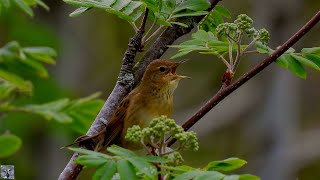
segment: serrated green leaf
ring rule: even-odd
[[[88,155],[95,157],[99,157],[107,159],[109,159],[112,157],[110,156],[109,155],[94,151],[80,148],[67,148],[70,150],[81,154]]]
[[[10,83],[16,87],[21,91],[25,93],[29,93],[29,95],[32,91],[33,86],[32,86],[31,82],[23,80],[22,78],[17,75],[7,71],[3,70],[0,69],[0,79],[2,79]]]
[[[195,39],[196,39],[206,42],[209,40],[209,35],[206,31],[202,30],[198,30],[197,32],[192,34],[192,38]]]
[[[208,14],[208,12],[206,11],[196,11],[192,12],[185,12],[176,14],[170,17],[172,18],[176,18],[190,16],[199,16]]]
[[[304,54],[315,54],[320,55],[320,47],[313,47],[311,48],[304,48],[300,51]]]
[[[289,55],[286,54],[281,55],[278,59],[277,57],[277,60],[275,62],[277,65],[283,68],[287,69],[288,67],[288,63],[286,59],[286,57]]]
[[[74,160],[74,162],[82,165],[90,167],[93,166],[98,166],[107,162],[109,160],[100,157],[87,155],[84,155],[80,156]]]
[[[5,134],[0,136],[0,158],[6,158],[12,155],[18,151],[21,148],[22,142],[20,138],[14,135],[9,134]]]
[[[111,160],[105,163],[105,164],[98,168],[93,176],[93,180],[111,180],[114,175],[116,174],[117,170],[117,166],[115,162]]]
[[[260,178],[256,176],[249,174],[242,174],[244,175],[240,175],[239,180],[260,180]]]
[[[171,57],[171,59],[175,59],[186,55],[190,53],[191,52],[193,51],[191,50],[187,50],[189,51],[182,51],[178,53]]]
[[[195,171],[189,171],[175,177],[173,180],[184,180],[188,179],[201,180],[208,180],[206,179],[215,180],[220,180],[226,176],[218,172],[214,171],[201,171],[197,170]]]
[[[36,3],[43,8],[48,11],[51,9],[45,4],[45,3],[40,0],[36,0]]]
[[[289,55],[286,59],[287,59],[288,65],[289,70],[293,72],[296,75],[301,78],[306,79],[307,74],[306,73],[305,69],[304,68],[299,61],[295,60],[292,56]]]
[[[89,8],[97,8],[105,10],[107,12],[115,15],[122,19],[123,19],[131,23],[137,20],[142,14],[143,13],[139,8],[143,3],[141,2],[129,0],[125,0],[107,1],[100,1],[102,2],[91,0],[65,0],[63,1],[67,3],[76,6],[81,6],[82,9],[78,9],[78,11],[72,13],[73,16],[79,15],[85,11]]]
[[[81,7],[77,9],[68,15],[71,17],[77,17],[81,15],[91,9],[91,7]]]
[[[26,4],[23,0],[12,0],[17,6],[30,16],[33,17],[34,15],[32,9],[28,6],[27,2]]]
[[[176,13],[181,11],[187,9],[195,11],[200,11],[208,9],[210,5],[206,0],[185,0],[187,1],[183,1],[178,7],[174,9],[173,13]]]
[[[62,99],[60,100],[59,100],[44,104],[40,105],[37,105],[31,104],[20,107],[18,108],[22,111],[28,112],[29,113],[33,113],[41,116],[48,120],[55,120],[61,123],[68,123],[72,122],[72,118],[62,111],[62,109],[66,107],[68,105],[69,101],[68,99]]]
[[[126,159],[137,169],[139,173],[144,174],[151,179],[154,179],[157,175],[157,169],[152,165],[148,163],[142,158],[137,157],[134,157]]]
[[[240,176],[241,175],[227,175],[229,176],[226,176],[222,179],[225,180],[239,180]]]
[[[291,56],[302,64],[306,66],[308,66],[319,71],[320,71],[320,69],[317,65],[317,64],[314,63],[308,59],[304,58],[304,57],[292,54],[291,55]]]
[[[141,6],[142,4],[142,2],[132,1],[131,1],[129,5],[125,7],[125,10],[124,8],[123,13],[129,15],[133,13],[134,11],[135,10]]]
[[[122,10],[122,9],[130,4],[131,0],[116,0],[114,4],[112,6],[114,9],[119,11]]]
[[[112,153],[113,154],[124,157],[128,157],[137,156],[137,154],[132,151],[129,150],[116,145],[113,145],[109,147],[108,146],[107,151]]]
[[[317,65],[319,68],[320,66],[320,55],[312,54],[304,54],[305,58],[309,59],[311,61]]]
[[[139,156],[139,158],[145,161],[155,163],[165,163],[170,162],[170,160],[166,158],[157,156]]]
[[[231,171],[239,168],[246,164],[247,162],[241,159],[237,158],[228,158],[228,159],[220,161],[213,161],[208,164],[206,168],[209,171]]]
[[[219,5],[216,5],[214,8],[214,10],[218,12],[220,14],[224,16],[224,17],[231,18],[231,14],[230,11],[223,6]]]
[[[55,61],[50,57],[54,57],[58,55],[57,54],[55,50],[51,48],[47,47],[26,47],[28,48],[23,48],[22,50],[25,54],[30,56],[34,58],[36,60],[46,63],[51,64],[55,64]]]
[[[187,28],[189,26],[183,23],[173,21],[169,21],[170,24],[174,24]]]
[[[122,159],[118,161],[117,166],[117,171],[119,172],[120,178],[121,179],[125,179],[136,180],[138,179],[134,168],[132,164],[129,163],[129,161]]]
[[[256,45],[256,49],[258,53],[267,54],[271,55],[273,51],[273,50],[264,44],[259,41],[258,41],[254,44]]]

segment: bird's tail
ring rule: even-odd
[[[105,130],[102,130],[102,131],[95,134],[91,136],[85,135],[83,135],[79,137],[72,143],[64,146],[59,149],[62,149],[67,148],[76,144],[80,145],[82,144],[87,145],[85,144],[90,144],[89,142],[100,135],[104,133]]]

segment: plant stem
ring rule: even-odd
[[[247,73],[242,76],[235,82],[225,88],[221,89],[202,107],[192,116],[184,123],[182,127],[187,131],[189,129],[196,123],[207,113],[220,102],[226,97],[241,86],[268,66],[284,53],[300,39],[311,29],[320,21],[320,11],[318,11],[305,25],[288,40],[279,48],[273,52],[271,56],[269,56]],[[175,139],[174,139],[169,142],[169,146],[173,144],[177,140]]]

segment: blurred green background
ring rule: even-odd
[[[248,164],[241,172],[251,173],[259,176],[263,179],[282,180],[298,179],[309,180],[320,180],[320,123],[319,119],[320,101],[320,73],[313,70],[308,72],[307,80],[300,79],[289,72],[274,65],[272,65],[229,96],[192,128],[198,135],[200,142],[200,151],[184,153],[184,157],[188,164],[202,166],[212,160],[224,159],[230,157],[237,157],[247,160]],[[16,8],[2,11],[0,15],[0,47],[13,40],[17,41],[23,46],[48,46],[56,49],[58,53],[56,66],[48,66],[51,77],[47,79],[34,79],[34,96],[21,101],[32,103],[43,103],[65,97],[74,98],[87,96],[96,92],[102,92],[101,99],[106,99],[114,86],[120,67],[122,56],[126,48],[128,40],[134,33],[128,23],[102,11],[93,10],[77,18],[71,18],[67,15],[75,9],[59,0],[45,0],[50,9],[49,13],[38,6],[34,9],[35,15],[32,19]],[[14,164],[16,179],[56,179],[65,166],[71,156],[71,152],[59,148],[73,141],[79,134],[71,130],[68,126],[52,121],[48,122],[38,116],[13,113],[0,118],[0,134],[8,130],[22,138],[23,146],[16,154],[5,160],[1,160],[2,164]],[[320,1],[314,0],[281,0],[230,1],[226,0],[220,3],[230,10],[234,18],[241,13],[245,13],[252,17],[257,28],[265,27],[269,31],[271,36],[270,47],[275,48],[283,43],[320,9]],[[219,89],[221,76],[225,69],[223,63],[211,56],[192,54],[186,58],[192,59],[179,69],[180,73],[192,77],[192,80],[182,81],[176,92],[175,101],[175,119],[181,124],[209,99]],[[319,23],[293,47],[298,50],[304,47],[320,46],[320,28]],[[256,56],[245,59],[241,65],[238,75],[242,74],[264,58]],[[170,48],[162,58],[169,58],[177,51]],[[190,38],[190,34],[179,39],[175,44]],[[88,179],[86,175],[82,174],[81,179]],[[139,53],[138,58],[144,53]]]

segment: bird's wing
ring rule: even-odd
[[[99,151],[114,142],[121,134],[123,127],[124,119],[126,115],[126,113],[130,103],[130,99],[127,95],[123,100],[112,115],[110,119],[107,123],[105,128],[101,131],[91,136],[85,135],[79,137],[72,143],[61,148],[65,148],[76,144],[83,145],[89,147],[91,148],[89,149],[95,149]],[[97,139],[98,141],[95,140]]]
[[[127,96],[120,104],[111,117],[108,123],[107,124],[105,133],[104,142],[103,146],[108,146],[111,144],[120,137],[123,128],[125,117],[126,119],[127,110],[130,104],[130,98]]]

